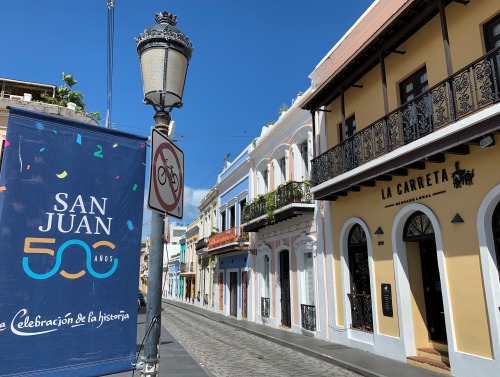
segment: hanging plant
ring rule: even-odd
[[[266,220],[268,225],[274,224],[275,222],[275,216],[276,202],[274,192],[263,195],[266,202],[266,212],[267,218]]]

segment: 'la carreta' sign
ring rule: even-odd
[[[450,175],[445,168],[406,180],[393,186],[384,187],[381,191],[381,196],[382,200],[401,197],[406,194],[413,193],[418,194],[423,190],[429,188],[438,188],[443,187],[443,184],[449,182],[451,178],[454,188],[460,188],[466,185],[473,185],[474,169],[470,170],[460,169],[458,160],[455,164],[455,170]]]

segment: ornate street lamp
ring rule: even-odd
[[[140,59],[144,97],[144,103],[152,105],[156,111],[155,120],[159,129],[164,130],[163,125],[168,125],[171,119],[169,112],[174,108],[182,108],[182,99],[187,71],[193,48],[192,44],[187,37],[176,26],[178,17],[166,11],[155,14],[156,24],[145,30],[136,40],[137,49]]]
[[[188,38],[176,27],[177,19],[175,15],[165,11],[156,14],[156,24],[148,28],[135,40],[140,60],[145,104],[152,105],[155,110],[155,128],[169,138],[173,131],[173,122],[171,122],[170,111],[174,108],[182,107],[182,98],[187,70],[193,47]],[[147,296],[146,332],[149,336],[146,341],[142,369],[141,376],[148,376],[159,375],[159,344],[161,328],[161,299],[162,291],[164,214],[153,210],[151,225],[151,242],[149,258],[149,270]]]

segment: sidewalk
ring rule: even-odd
[[[290,348],[343,367],[366,376],[377,377],[442,377],[443,375],[415,367],[411,365],[376,355],[371,353],[299,334],[286,331],[244,320],[239,320],[231,316],[227,316],[193,305],[176,301],[163,299],[164,303],[176,306],[219,322],[229,325]]]
[[[195,377],[202,377],[213,376],[210,372],[200,367],[197,360],[184,349],[174,337],[170,334],[166,328],[162,326],[161,330],[160,347],[160,359],[159,376],[178,377],[184,376]],[[138,316],[137,329],[137,350],[138,352],[143,341],[146,329],[145,325],[146,315],[146,309],[142,307]],[[131,371],[108,375],[106,377],[139,377],[141,376],[141,371]],[[143,351],[139,354],[143,357]],[[138,362],[142,361],[139,358]]]

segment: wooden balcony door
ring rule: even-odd
[[[248,276],[248,271],[243,271],[242,274],[242,316],[243,318],[247,318],[248,298],[248,292],[247,294],[248,286],[248,280],[247,282]]]
[[[219,274],[219,310],[222,311],[223,311],[224,307],[224,274],[225,273],[221,272]]]
[[[289,250],[285,250],[280,253],[280,275],[281,297],[281,324],[286,327],[291,327],[291,314],[290,291],[290,281],[289,258]]]
[[[236,272],[230,272],[230,282],[229,286],[230,290],[230,315],[237,317],[237,306],[238,278],[238,273]]]

